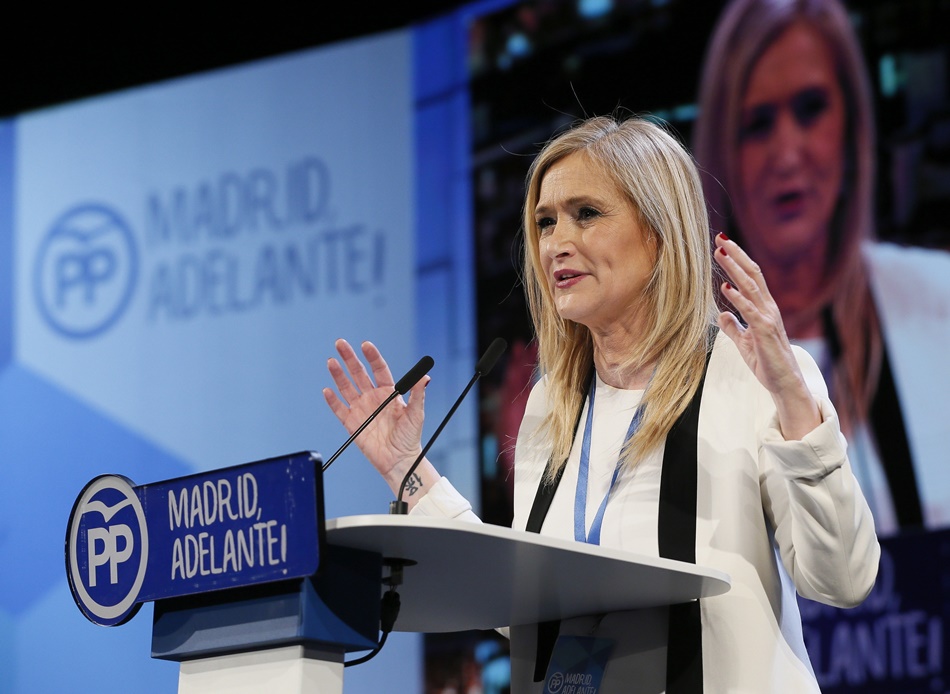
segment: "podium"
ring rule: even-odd
[[[152,657],[180,662],[179,694],[242,694],[261,691],[271,694],[342,693],[345,654],[367,652],[378,645],[382,594],[397,591],[401,604],[394,631],[443,632],[525,626],[546,621],[663,606],[719,595],[730,589],[730,578],[722,572],[696,565],[546,537],[492,525],[437,518],[390,515],[362,515],[324,521],[318,455],[301,453],[138,487],[118,476],[102,476],[91,481],[76,500],[67,531],[67,574],[78,606],[92,622],[113,627],[132,618],[142,602],[154,601]]]
[[[730,587],[729,577],[720,571],[657,557],[648,557],[588,544],[552,538],[493,525],[424,517],[377,515],[363,515],[327,521],[327,543],[376,552],[385,558],[408,561],[400,588],[401,610],[394,629],[398,631],[434,633],[515,626],[573,617],[674,604],[724,594]]]
[[[730,577],[717,570],[656,557],[651,557],[489,525],[438,518],[384,515],[361,515],[328,520],[325,527],[328,546],[364,551],[382,558],[382,564],[402,570],[402,579],[397,588],[402,602],[394,631],[432,633],[526,625],[551,620],[668,605],[723,594],[730,588]],[[182,662],[180,694],[259,691],[266,681],[267,692],[314,692],[336,694],[343,691],[343,648],[307,649],[300,646]],[[276,681],[289,681],[289,688],[277,689]]]

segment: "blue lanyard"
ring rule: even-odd
[[[619,458],[615,468],[610,485],[594,517],[589,534],[586,531],[586,510],[594,404],[596,385],[596,378],[591,383],[589,393],[588,410],[581,451],[577,485],[575,494],[574,515],[574,531],[576,541],[599,545],[603,519],[610,494],[617,481],[622,466]],[[625,442],[638,430],[642,419],[643,407],[637,407],[628,429]]]

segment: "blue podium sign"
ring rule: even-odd
[[[66,536],[66,571],[73,596],[83,614],[94,623],[111,627],[128,621],[145,602],[310,576],[318,570],[324,531],[323,497],[319,455],[305,452],[140,486],[121,476],[105,475],[95,478],[83,489],[73,507]]]

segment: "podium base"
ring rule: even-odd
[[[178,694],[258,694],[263,691],[272,694],[342,694],[343,688],[344,656],[342,652],[318,651],[298,645],[181,662]]]
[[[349,652],[371,650],[378,645],[382,580],[382,560],[378,553],[326,545],[319,570],[314,577],[156,601],[153,618],[152,658],[182,661],[297,645],[320,650],[329,649]]]

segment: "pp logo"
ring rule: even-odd
[[[86,338],[94,336],[109,328],[124,312],[132,296],[137,274],[137,255],[133,234],[124,219],[111,209],[97,204],[84,204],[71,209],[54,223],[41,244],[35,263],[34,292],[40,312],[52,328],[71,338]]]
[[[100,625],[113,626],[124,623],[136,613],[141,603],[136,602],[145,578],[148,559],[148,536],[144,509],[129,480],[121,476],[106,475],[95,478],[82,491],[73,508],[67,532],[67,574],[74,599],[87,618]]]
[[[550,694],[557,694],[563,688],[564,682],[564,675],[560,672],[555,672],[549,679],[547,685],[546,692],[550,692]]]

